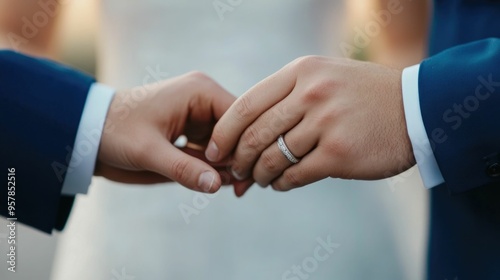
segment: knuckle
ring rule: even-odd
[[[244,146],[245,147],[252,150],[256,150],[260,147],[261,143],[259,136],[259,132],[252,126],[248,128],[247,128],[243,134],[242,136],[242,140],[241,140]]]
[[[352,142],[340,139],[335,139],[337,140],[332,140],[325,144],[325,148],[330,155],[337,159],[348,159],[353,146]]]
[[[209,85],[214,84],[214,82],[212,78],[206,74],[200,71],[192,71],[187,74],[188,79],[192,82],[196,83],[200,85]]]
[[[186,177],[188,172],[186,172],[189,166],[190,165],[188,160],[186,159],[175,159],[171,164],[171,173],[175,180],[183,182]]]
[[[279,181],[280,180],[277,180],[273,182],[272,183],[271,185],[274,190],[279,191],[283,191],[283,187]]]
[[[240,120],[244,119],[248,117],[252,114],[251,103],[250,99],[244,96],[239,99],[234,106],[235,106],[236,116],[236,118]]]
[[[222,143],[228,143],[229,140],[226,131],[223,129],[222,124],[223,123],[218,122],[220,123],[216,124],[212,132],[212,138],[219,146],[224,145],[222,146],[228,145],[226,144],[222,145],[224,144]]]
[[[187,76],[193,79],[199,80],[210,79],[209,76],[204,73],[200,71],[192,71],[188,73]]]
[[[261,156],[261,163],[263,168],[269,171],[274,171],[276,170],[278,166],[277,167],[276,157],[272,156],[270,152],[266,151]]]
[[[234,154],[234,162],[239,164],[242,165],[242,170],[244,165],[246,169],[247,167],[246,166],[254,164],[257,156],[256,153],[254,149],[244,145],[245,144],[239,144]]]
[[[309,85],[304,91],[302,98],[303,103],[311,103],[322,102],[326,99],[330,97],[335,90],[336,86],[337,86],[336,82],[332,79],[323,79]]]
[[[297,187],[301,186],[301,181],[298,174],[288,169],[283,173],[283,176],[285,180],[290,186]]]
[[[307,55],[309,56],[304,56],[298,58],[292,62],[292,66],[297,70],[301,70],[314,68],[318,66],[324,59],[323,57],[319,56],[311,55]]]

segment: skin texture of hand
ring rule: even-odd
[[[375,64],[343,59],[310,56],[297,59],[252,88],[236,101],[216,125],[206,152],[207,158],[215,162],[233,153],[232,166],[235,177],[242,179],[251,177],[263,187],[271,183],[274,189],[284,191],[303,186],[328,177],[348,179],[374,180],[389,177],[400,173],[415,164],[410,140],[407,132],[402,100],[401,71]],[[289,162],[279,149],[276,142],[279,135],[284,135],[285,142],[292,153],[301,160],[296,165]],[[235,191],[241,196],[249,188],[243,186]]]
[[[176,181],[188,188],[198,191],[212,193],[217,191],[221,185],[234,183],[228,174],[228,161],[222,160],[214,164],[208,164],[203,152],[216,122],[235,100],[233,96],[204,74],[198,72],[194,72],[176,78],[134,89],[117,92],[110,106],[101,140],[95,174],[118,182],[144,184]],[[186,136],[189,142],[201,147],[201,149],[185,148],[177,148],[172,143],[181,135]]]

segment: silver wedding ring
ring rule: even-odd
[[[298,163],[299,161],[291,152],[286,145],[284,140],[283,135],[280,135],[277,141],[278,146],[280,150],[287,159],[294,164]]]

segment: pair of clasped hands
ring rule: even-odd
[[[310,56],[297,59],[253,87],[237,99],[205,74],[195,72],[143,87],[147,89],[146,97],[132,104],[128,104],[133,89],[116,92],[106,119],[94,175],[125,183],[146,184],[175,181],[195,191],[214,193],[223,185],[234,185],[236,196],[242,196],[254,182],[262,186],[272,185],[275,190],[285,191],[300,187],[328,177],[336,178],[373,180],[393,176],[411,167],[415,162],[405,123],[401,89],[401,71],[375,64],[344,59]],[[294,163],[276,143],[282,134],[286,149],[299,161]],[[181,149],[173,144],[180,135],[186,136],[190,144]],[[124,113],[124,105],[129,109]]]

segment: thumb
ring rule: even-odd
[[[144,164],[144,168],[167,177],[175,181],[192,190],[208,193],[213,193],[219,190],[221,186],[221,179],[219,173],[209,165],[201,160],[185,153],[171,144],[165,139],[159,139],[152,143],[152,152],[147,155]]]

